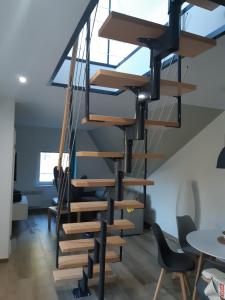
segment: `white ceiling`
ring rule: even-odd
[[[5,96],[14,98],[17,104],[16,117],[17,125],[52,127],[61,127],[63,113],[64,95],[64,89],[47,85],[49,79],[77,25],[89,1],[85,0],[37,0],[0,0],[0,39],[1,43],[0,52],[0,99]],[[188,64],[189,68],[185,78],[186,82],[198,84],[198,91],[194,93],[184,97],[184,103],[221,109],[225,109],[225,36],[218,40],[217,47],[194,59],[187,59],[183,61],[184,68]],[[91,111],[97,113],[104,113],[116,115],[132,115],[134,98],[129,91],[117,97],[97,94],[91,95]],[[16,77],[19,73],[28,77],[28,85],[20,86]]]
[[[0,0],[0,39],[1,43],[0,50],[0,99],[5,96],[15,98],[18,107],[16,120],[18,124],[23,125],[59,127],[62,118],[64,89],[47,86],[50,77],[88,4],[89,0],[16,0]],[[19,73],[28,77],[28,84],[23,86],[19,85],[16,77]]]

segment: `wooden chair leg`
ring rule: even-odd
[[[192,298],[192,300],[196,300],[197,290],[197,283],[200,276],[201,268],[203,263],[204,255],[205,254],[201,253],[198,259],[198,261],[196,275],[194,287]]]
[[[182,274],[184,275],[184,279],[186,290],[187,290],[189,295],[191,295],[191,291],[190,286],[188,279],[187,274]]]
[[[160,274],[157,284],[155,292],[153,299],[154,300],[156,300],[158,296],[159,292],[162,282],[163,278],[165,274],[165,270],[166,269],[162,268]]]
[[[184,274],[182,273],[179,274],[181,287],[182,294],[182,298],[183,300],[187,300],[187,296],[186,292],[185,283]]]

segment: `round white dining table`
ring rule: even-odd
[[[194,248],[200,252],[210,256],[225,260],[225,244],[221,244],[218,240],[218,237],[223,236],[222,231],[225,230],[225,229],[203,229],[205,230],[200,230],[194,231],[188,234],[186,238],[188,243]]]
[[[197,230],[190,233],[186,236],[186,239],[189,244],[194,248],[199,251],[200,254],[198,260],[195,283],[192,300],[196,300],[196,287],[198,279],[200,275],[202,263],[203,263],[204,255],[206,255],[217,258],[225,260],[225,244],[221,244],[218,240],[218,236],[219,237],[223,236],[222,231],[224,231],[225,229],[205,229],[203,230]]]

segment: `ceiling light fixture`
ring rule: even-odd
[[[21,84],[23,84],[27,83],[27,78],[24,76],[20,75],[19,74],[18,79]]]

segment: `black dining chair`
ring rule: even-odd
[[[186,290],[188,286],[187,278],[185,273],[194,269],[195,265],[192,259],[186,255],[182,253],[177,253],[171,250],[167,243],[163,233],[159,225],[155,223],[152,227],[153,232],[156,239],[157,244],[158,248],[158,262],[161,267],[161,272],[158,281],[153,300],[157,299],[162,282],[164,276],[166,272],[175,273],[179,276],[182,294],[182,299],[187,300],[187,295]]]
[[[195,249],[187,242],[186,237],[188,234],[189,233],[194,231],[197,230],[196,226],[192,219],[189,215],[185,215],[183,216],[177,216],[177,220],[178,236],[179,241],[181,248],[183,252],[189,255],[195,256],[199,256],[199,252]]]

